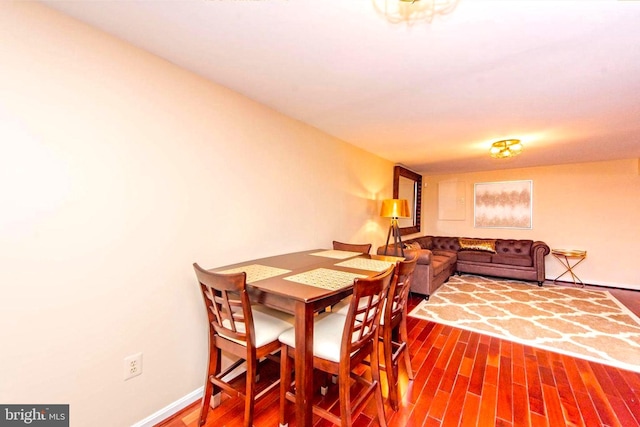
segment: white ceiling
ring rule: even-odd
[[[420,172],[439,173],[486,170],[640,157],[640,1],[624,0],[507,0],[462,0],[451,14],[436,17],[431,23],[391,24],[375,11],[374,0],[264,0],[80,1],[42,0],[47,5],[101,29],[235,91],[348,142]],[[487,149],[494,140],[520,137],[525,147],[523,154],[511,160],[490,160]]]

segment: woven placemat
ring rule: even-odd
[[[324,250],[326,251],[316,252],[309,255],[331,258],[338,259],[343,259],[350,258],[361,255],[363,254],[359,252],[346,251],[338,250]]]
[[[367,277],[366,275],[358,274],[323,268],[316,269],[284,278],[284,279],[298,283],[331,290],[340,289],[352,285],[355,279]]]
[[[396,264],[392,262],[372,259],[362,258],[355,258],[335,264],[337,266],[357,269],[371,271],[375,271],[379,272],[387,270],[391,266]]]
[[[284,269],[273,267],[257,264],[250,265],[234,268],[222,271],[218,271],[218,273],[229,274],[243,272],[247,273],[247,283],[250,283],[266,279],[291,272],[291,270]]]

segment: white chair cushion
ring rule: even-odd
[[[252,312],[254,323],[256,347],[260,347],[269,343],[277,340],[281,333],[289,329],[294,325],[294,317],[286,313],[268,308],[262,305],[252,305]],[[238,332],[245,333],[244,324],[237,324]],[[226,336],[224,337],[235,342],[242,343],[242,342]]]
[[[336,313],[342,314],[343,315],[347,315],[349,308],[351,302],[352,296],[348,296],[336,304],[331,308],[331,312]]]
[[[324,313],[316,318],[314,322],[314,335],[313,350],[314,356],[329,360],[338,363],[340,360],[340,352],[342,335],[346,321],[346,316],[335,313]],[[295,349],[295,330],[292,328],[284,332],[279,337],[279,341]]]

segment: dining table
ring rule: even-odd
[[[314,392],[313,377],[313,346],[314,316],[352,293],[354,280],[358,278],[374,276],[404,258],[392,256],[363,254],[356,252],[325,249],[314,249],[251,260],[210,270],[221,273],[247,272],[247,287],[253,305],[257,303],[294,315],[295,337],[295,373],[296,393],[295,408],[296,426],[301,427],[312,426],[312,400]]]

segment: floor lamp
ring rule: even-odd
[[[400,249],[400,253],[404,258],[404,253],[398,222],[398,218],[410,218],[410,213],[407,199],[387,199],[382,201],[381,216],[386,218],[390,218],[391,222],[388,233],[384,253],[386,256],[390,240],[392,233],[394,240],[394,255],[398,256],[398,248]]]

